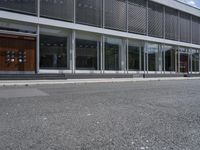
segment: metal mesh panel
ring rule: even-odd
[[[41,4],[40,9],[41,16],[51,18],[63,20],[69,21],[73,21],[73,16],[74,12],[73,14],[74,8],[74,0],[41,0]]]
[[[163,37],[163,6],[149,1],[148,12],[148,32],[149,36],[159,37]]]
[[[119,30],[124,30],[124,32],[127,28],[127,22],[126,24],[127,19],[126,15],[127,13],[126,0],[105,0],[105,27],[107,28]]]
[[[36,14],[37,12],[37,0],[0,0],[0,9],[11,10],[11,11],[22,12],[33,14]]]
[[[128,24],[129,32],[137,33],[142,34],[146,34],[147,14],[146,16],[147,12],[146,5],[146,0],[127,0],[129,1],[128,6]]]
[[[76,22],[84,24],[92,25],[97,26],[101,26],[102,22],[102,0],[76,0]]]
[[[180,41],[185,42],[191,42],[191,18],[189,17],[192,17],[188,14],[183,12],[180,12]]]
[[[165,38],[167,39],[174,40],[178,40],[178,33],[179,35],[178,28],[179,30],[178,25],[178,11],[174,9],[166,7],[165,10]]]
[[[198,17],[192,16],[192,43],[195,44],[200,44],[200,19]]]

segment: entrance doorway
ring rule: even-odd
[[[36,39],[33,37],[29,37],[10,35],[2,35],[4,34],[0,35],[0,73],[16,73],[20,72],[24,73],[27,72],[31,72],[35,73],[36,65],[36,60],[35,62],[36,56]]]

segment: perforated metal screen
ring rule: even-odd
[[[163,22],[164,24],[163,19],[163,6],[149,1],[148,10],[148,32],[149,36],[159,37],[163,37]]]
[[[128,0],[128,28],[129,32],[137,33],[142,34],[146,34],[147,22],[147,4],[146,0]]]
[[[76,0],[76,22],[78,23],[91,25],[96,26],[101,26],[102,24],[102,12],[103,14],[102,10],[103,6],[102,7],[103,1],[101,0]]]
[[[167,39],[174,40],[178,40],[179,36],[177,35],[179,35],[179,31],[178,16],[178,11],[174,9],[167,7],[165,7],[165,38]]]
[[[127,20],[127,11],[126,0],[105,0],[105,13],[104,11],[105,15],[105,27],[107,28],[119,30],[123,30],[123,31],[127,30],[127,22],[126,24]]]
[[[195,44],[200,44],[200,19],[198,17],[192,16],[192,43]]]
[[[40,12],[41,16],[51,18],[63,20],[68,21],[73,21],[74,15],[73,16],[74,12],[74,0],[41,0],[40,7]]]
[[[184,13],[185,12],[180,12],[180,41],[185,42],[191,43],[189,42],[191,42],[191,18],[190,14]]]
[[[0,0],[0,9],[4,9],[14,11],[24,12],[27,13],[36,14],[37,12],[37,0]]]

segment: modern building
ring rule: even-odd
[[[177,75],[188,74],[200,74],[200,9],[188,5],[175,0],[0,0],[0,74],[69,74],[73,75],[78,74],[87,74],[104,75],[109,74],[132,75],[137,74],[141,75],[148,74],[166,75],[171,74]]]

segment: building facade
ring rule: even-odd
[[[174,0],[27,0],[2,0],[0,3],[0,74],[49,74],[53,73],[60,74],[80,74],[84,73],[93,74],[164,74],[200,74],[200,10]]]

